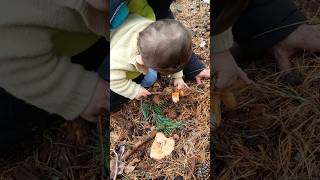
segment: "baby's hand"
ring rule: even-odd
[[[201,82],[202,84],[201,79],[209,79],[210,77],[210,69],[208,68],[206,68],[203,70],[195,77],[197,84],[201,84]]]
[[[134,98],[139,100],[143,97],[148,97],[146,96],[151,95],[151,93],[143,87],[141,86],[139,90],[139,92],[137,96]]]
[[[188,88],[187,84],[184,82],[183,78],[177,78],[175,79],[174,80],[174,86],[179,90],[187,87]]]

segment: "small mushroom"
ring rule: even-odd
[[[182,90],[180,90],[179,93],[180,96],[182,97],[186,96],[184,91]]]
[[[175,104],[176,103],[179,101],[179,92],[173,92],[172,95],[172,100]]]
[[[233,109],[234,108],[237,106],[237,102],[235,97],[233,93],[230,91],[227,91],[223,92],[220,96],[221,99],[227,108]]]
[[[174,149],[175,142],[173,138],[166,138],[164,134],[162,133],[157,133],[155,137],[155,139],[153,143],[152,144],[151,148],[150,157],[157,160],[161,160],[162,159],[166,156],[170,155]]]

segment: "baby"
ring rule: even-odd
[[[186,85],[183,79],[183,74],[182,70],[189,60],[192,53],[192,40],[190,32],[178,21],[170,19],[159,20],[155,22],[141,16],[133,14],[130,14],[126,21],[117,28],[111,31],[110,60],[110,89],[114,92],[129,99],[138,99],[150,95],[150,92],[146,88],[150,87],[157,80],[157,73],[172,75],[174,85],[179,89],[186,87]]]

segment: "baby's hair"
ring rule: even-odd
[[[152,23],[149,26],[139,33],[138,40],[137,44],[139,52],[144,62],[147,67],[152,68],[160,72],[165,73],[174,73],[179,71],[183,69],[183,67],[188,61],[192,53],[192,41],[191,34],[188,29],[179,22],[175,20],[171,19],[165,19],[163,20],[159,20]]]

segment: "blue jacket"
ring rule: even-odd
[[[129,13],[128,7],[127,5],[128,1],[126,0],[111,0],[110,3],[110,11],[109,15],[111,28],[115,28],[117,27],[125,20]]]

